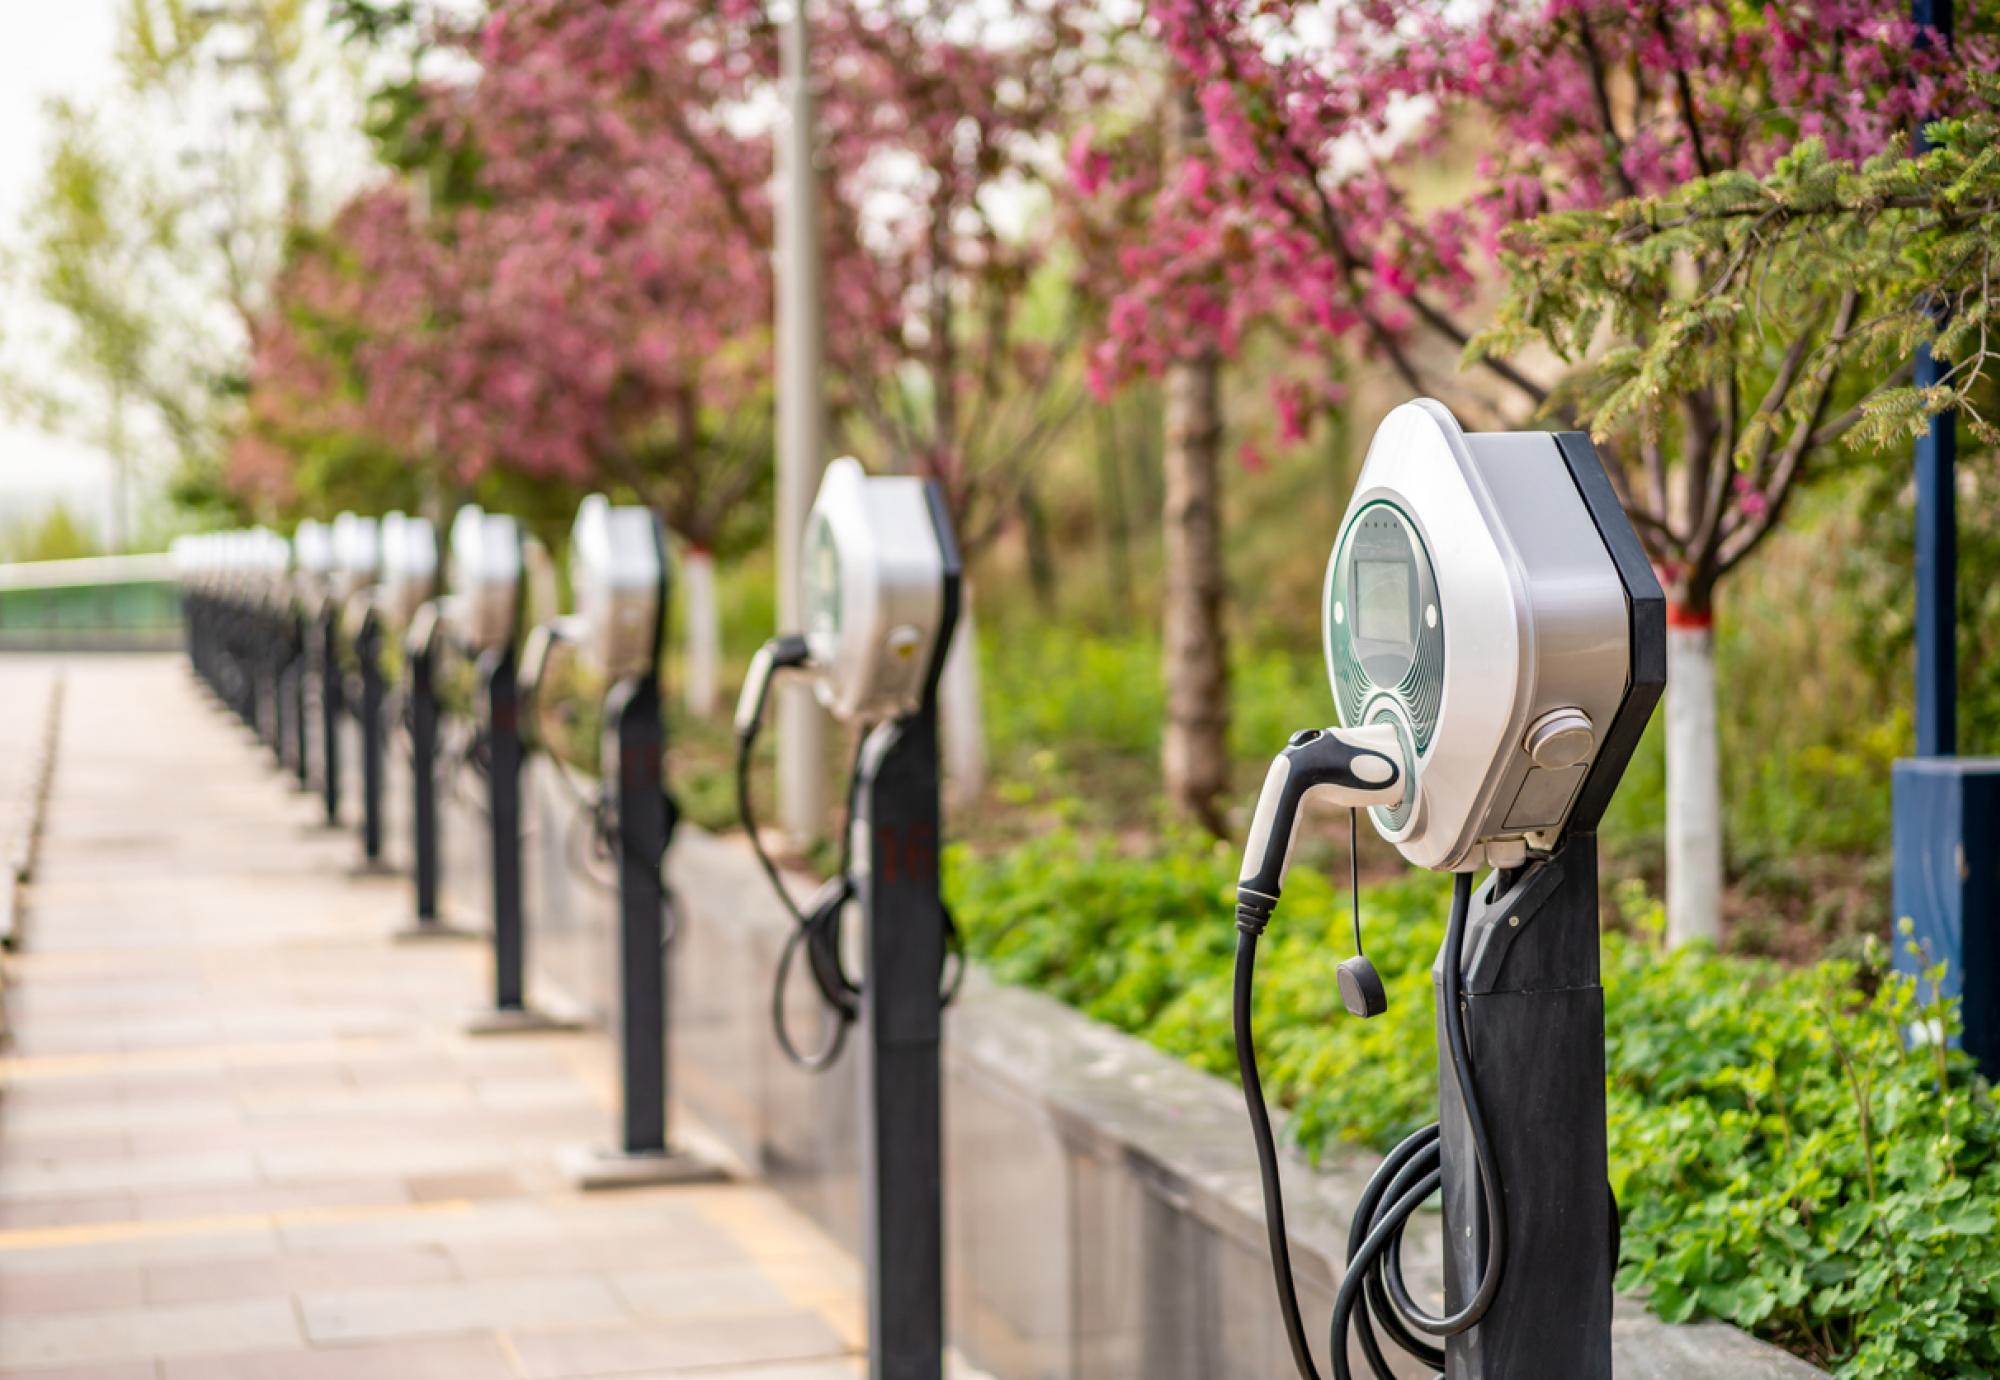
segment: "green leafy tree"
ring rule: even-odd
[[[1718,584],[1769,539],[1805,484],[1845,456],[1906,441],[1944,411],[1957,408],[1976,439],[1996,439],[1991,384],[1995,208],[2000,205],[2000,152],[1995,145],[2000,76],[1969,68],[1965,116],[1933,124],[1931,151],[1915,158],[1892,148],[1859,163],[1805,138],[1761,173],[1725,168],[1666,191],[1599,207],[1549,213],[1514,228],[1503,260],[1509,287],[1492,325],[1467,347],[1471,359],[1518,357],[1533,346],[1552,350],[1568,367],[1542,410],[1579,419],[1629,463],[1612,469],[1679,610],[1706,615]],[[1714,710],[1710,696],[1669,696],[1668,742],[1700,736],[1673,715]],[[1912,359],[1924,347],[1942,363],[1938,383],[1914,384]]]
[[[40,181],[10,246],[9,267],[33,299],[13,316],[1,400],[31,423],[78,437],[108,453],[121,476],[173,467],[173,489],[207,492],[246,391],[245,362],[265,291],[295,237],[366,164],[352,69],[324,28],[325,20],[302,0],[249,0],[199,6],[183,0],[126,0],[118,32],[119,79],[90,107],[61,102],[51,105],[49,146]]]
[[[79,520],[66,504],[57,503],[37,517],[16,521],[0,533],[0,559],[17,562],[34,562],[83,558],[100,554],[101,549],[86,523]]]
[[[1510,289],[1493,325],[1470,346],[1475,357],[1543,343],[1577,365],[1563,380],[1561,400],[1598,433],[1645,432],[1662,399],[1713,388],[1756,403],[1739,411],[1728,460],[1710,482],[1722,491],[1719,512],[1692,511],[1687,518],[1719,524],[1718,572],[1737,565],[1775,528],[1798,472],[1839,444],[1880,449],[1915,437],[1940,413],[1957,409],[1979,441],[2000,442],[1991,394],[2000,218],[2000,120],[1990,113],[1930,125],[1933,148],[1917,158],[1885,153],[1858,166],[1829,155],[1820,140],[1805,140],[1763,177],[1735,170],[1696,180],[1671,194],[1619,203],[1607,209],[1550,214],[1518,228],[1506,260]],[[1925,346],[1944,366],[1934,385],[1913,385],[1911,360]],[[1980,78],[1987,100],[2000,100],[2000,77]]]

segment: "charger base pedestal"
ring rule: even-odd
[[[669,1033],[670,953],[664,921],[667,900],[661,868],[674,829],[663,781],[665,734],[658,677],[648,675],[616,682],[605,702],[602,763],[614,796],[613,844],[617,863],[619,1001],[616,1016],[619,1069],[618,1148],[582,1148],[560,1156],[561,1169],[575,1186],[587,1190],[710,1182],[725,1177],[717,1162],[676,1147],[669,1133]]]
[[[916,716],[874,729],[863,750],[857,794],[856,883],[864,917],[865,978],[855,1052],[863,1061],[862,1148],[865,1276],[869,1326],[869,1380],[941,1380],[944,1348],[942,1099],[940,982],[947,953],[939,879],[938,737],[934,702]]]
[[[1476,891],[1468,918],[1464,954],[1464,1016],[1473,1076],[1504,1196],[1508,1227],[1504,1273],[1491,1309],[1477,1326],[1446,1343],[1449,1380],[1516,1380],[1525,1376],[1559,1376],[1567,1380],[1612,1380],[1611,1333],[1614,1224],[1607,1165],[1603,994],[1600,984],[1597,856],[1595,833],[1577,831],[1552,857],[1514,873],[1496,875]],[[1446,1076],[1441,1094],[1446,1300],[1449,1309],[1461,1308],[1477,1285],[1488,1231],[1471,1131],[1455,1080]]]
[[[390,938],[397,943],[425,943],[441,941],[470,942],[483,938],[477,930],[451,925],[442,920],[417,919],[393,931]]]
[[[730,1177],[720,1165],[691,1151],[671,1149],[656,1151],[624,1152],[605,1147],[582,1146],[569,1148],[558,1156],[558,1168],[573,1187],[586,1192],[637,1188],[725,1182]]]
[[[587,1022],[578,1017],[527,1007],[512,1008],[488,1008],[475,1011],[462,1023],[461,1032],[469,1036],[484,1037],[574,1032],[587,1028]]]

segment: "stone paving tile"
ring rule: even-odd
[[[255,1156],[239,1151],[217,1151],[183,1156],[135,1156],[120,1160],[97,1160],[68,1163],[53,1162],[11,1163],[0,1185],[0,1201],[81,1196],[108,1192],[174,1188],[222,1183],[254,1182],[257,1177]]]
[[[709,1225],[664,1217],[657,1230],[641,1235],[585,1236],[482,1241],[451,1244],[445,1248],[460,1274],[467,1279],[500,1278],[539,1273],[601,1273],[684,1267],[727,1268],[750,1259],[732,1241]]]
[[[132,1195],[119,1193],[99,1193],[74,1196],[57,1196],[12,1200],[0,1199],[0,1233],[64,1225],[125,1221],[134,1216],[135,1200]]]
[[[251,1300],[201,1304],[43,1314],[9,1318],[0,1335],[0,1366],[50,1366],[157,1358],[214,1351],[224,1341],[237,1347],[267,1349],[299,1345],[302,1340],[295,1312],[287,1300]]]
[[[166,1264],[236,1255],[267,1255],[280,1248],[277,1232],[267,1220],[254,1223],[222,1220],[192,1224],[95,1223],[0,1234],[0,1252],[10,1267],[24,1270],[73,1270]]]
[[[386,1205],[410,1201],[414,1197],[399,1179],[382,1177],[361,1177],[339,1179],[275,1182],[254,1180],[232,1185],[136,1194],[136,1215],[142,1219],[173,1219],[251,1213],[273,1213]]]
[[[301,1291],[417,1285],[449,1281],[458,1276],[448,1256],[436,1249],[403,1248],[396,1249],[233,1257],[167,1263],[149,1267],[141,1273],[145,1301],[158,1304],[266,1296],[288,1296]]]
[[[785,1290],[756,1265],[747,1261],[735,1266],[702,1265],[650,1270],[622,1270],[609,1275],[609,1284],[628,1309],[649,1320],[669,1321],[703,1317],[720,1318],[744,1314],[765,1314],[784,1311],[791,1301]]]
[[[455,1338],[379,1345],[363,1345],[295,1352],[278,1351],[166,1360],[161,1367],[161,1380],[515,1380],[515,1373],[502,1346],[493,1338]]]
[[[40,877],[31,894],[26,949],[10,964],[18,1040],[0,1056],[0,1380],[489,1380],[706,1375],[734,1380],[849,1380],[860,1311],[854,1263],[765,1189],[749,1184],[580,1197],[556,1176],[554,1152],[609,1131],[615,1062],[602,1034],[473,1041],[457,1030],[490,982],[483,945],[407,946],[388,942],[410,905],[406,878],[353,878],[354,835],[316,828],[317,802],[293,793],[243,732],[199,698],[174,660],[101,658],[74,663]],[[0,703],[17,665],[0,659]]]
[[[685,1380],[694,1375],[708,1376],[710,1380],[854,1380],[867,1374],[866,1358],[853,1357],[844,1360],[741,1367],[731,1366],[721,1370],[679,1371],[638,1376],[623,1376],[618,1380]],[[995,1380],[992,1376],[969,1365],[955,1352],[947,1352],[943,1373],[947,1380]],[[1218,1380],[1238,1380],[1232,1376]]]
[[[69,1162],[105,1157],[127,1156],[143,1152],[133,1136],[118,1132],[32,1134],[10,1127],[10,1133],[0,1151],[0,1174],[4,1174],[10,1164],[26,1161],[58,1161]]]
[[[451,1283],[428,1286],[304,1292],[297,1299],[307,1335],[315,1343],[406,1337],[513,1327],[616,1323],[629,1313],[617,1294],[601,1280],[588,1277],[551,1277]]]
[[[151,1360],[87,1365],[79,1367],[70,1367],[20,1369],[12,1367],[0,1367],[0,1380],[159,1380],[156,1365]]]
[[[0,1320],[26,1314],[133,1308],[147,1302],[144,1275],[137,1268],[117,1267],[95,1270],[37,1271],[8,1269],[0,1264]]]
[[[816,1360],[841,1356],[847,1350],[823,1319],[811,1312],[788,1312],[698,1320],[657,1325],[510,1332],[509,1341],[523,1380],[582,1380],[655,1371],[670,1372],[784,1361]]]
[[[414,1202],[427,1202],[459,1200],[472,1201],[517,1197],[525,1191],[520,1177],[508,1170],[475,1171],[412,1175],[403,1180],[405,1190]]]

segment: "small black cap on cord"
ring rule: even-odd
[[[1371,961],[1363,955],[1340,962],[1337,969],[1337,981],[1343,1004],[1352,1015],[1366,1019],[1384,1014],[1388,1006],[1385,986]]]

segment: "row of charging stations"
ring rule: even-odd
[[[1393,410],[1376,435],[1328,563],[1321,627],[1337,723],[1297,731],[1271,764],[1251,824],[1237,895],[1236,1038],[1283,1325],[1300,1376],[1319,1380],[1294,1287],[1274,1139],[1253,1040],[1256,944],[1277,911],[1308,799],[1348,808],[1351,840],[1360,814],[1413,865],[1454,874],[1446,937],[1435,969],[1441,1118],[1388,1155],[1357,1208],[1328,1352],[1335,1380],[1352,1380],[1355,1351],[1376,1380],[1395,1375],[1388,1348],[1454,1380],[1550,1375],[1608,1380],[1616,1218],[1605,1163],[1603,1007],[1598,971],[1596,826],[1664,686],[1664,598],[1594,449],[1580,434],[1466,434],[1443,405],[1422,400]],[[830,465],[805,533],[800,631],[768,642],[755,659],[737,710],[739,802],[750,839],[795,927],[775,977],[777,1040],[802,1067],[823,1068],[860,1032],[863,1194],[870,1373],[877,1380],[938,1380],[944,1357],[940,1019],[962,969],[941,891],[937,686],[958,614],[960,562],[944,502],[934,485]],[[321,779],[333,817],[338,791],[332,729],[344,690],[333,670],[342,636],[359,650],[382,622],[407,629],[413,744],[435,744],[431,657],[447,642],[476,658],[493,831],[497,1009],[522,1013],[518,855],[521,736],[553,648],[571,643],[606,679],[601,832],[619,880],[623,1110],[618,1146],[581,1167],[584,1181],[640,1183],[713,1172],[668,1146],[664,857],[672,831],[657,669],[667,564],[655,517],[591,498],[580,511],[572,544],[577,615],[522,628],[522,535],[507,518],[464,509],[451,527],[451,594],[434,603],[435,543],[427,523],[346,518],[295,541],[300,582],[288,583],[283,541],[257,533],[203,539],[188,587],[193,657],[222,700],[303,764],[306,696],[285,709],[284,656],[310,671],[328,727]],[[772,683],[798,676],[858,737],[837,875],[801,903],[763,849],[752,806],[751,761]],[[1443,1197],[1445,1310],[1423,1308],[1402,1275],[1403,1237],[1424,1202]],[[803,1046],[783,1022],[786,975],[801,964],[829,1009],[824,1038]],[[1385,988],[1364,954],[1357,889],[1354,956],[1339,968],[1343,1004],[1363,1019],[1385,1009]],[[361,650],[361,712],[380,702]]]
[[[958,612],[960,558],[940,491],[916,478],[866,476],[854,461],[830,465],[807,528],[802,633],[772,641],[757,657],[738,709],[741,805],[772,882],[799,923],[776,977],[778,1018],[786,974],[802,959],[829,1007],[830,1032],[809,1054],[777,1020],[779,1041],[803,1066],[826,1067],[858,1028],[864,1068],[861,1116],[871,1369],[877,1377],[939,1377],[944,1353],[941,1015],[963,970],[941,893],[937,688]],[[413,833],[419,926],[435,921],[437,657],[450,648],[477,666],[479,733],[469,757],[487,778],[496,1004],[476,1029],[547,1028],[523,1001],[519,773],[540,687],[557,648],[569,645],[605,682],[601,799],[589,804],[616,874],[619,918],[621,1111],[616,1145],[572,1159],[571,1176],[586,1187],[712,1178],[715,1168],[670,1143],[665,950],[670,901],[661,870],[676,815],[661,775],[665,749],[658,670],[667,578],[663,532],[652,513],[591,498],[580,508],[571,543],[576,614],[527,627],[522,612],[525,537],[506,516],[462,508],[450,527],[449,594],[437,594],[438,552],[430,523],[397,515],[302,524],[290,546],[268,533],[256,537],[262,573],[254,590],[224,573],[237,533],[196,539],[183,553],[195,665],[232,705],[262,703],[230,692],[233,648],[271,645],[264,618],[296,630],[281,651],[255,653],[258,666],[290,658],[301,690],[293,720],[305,726],[308,702],[320,706],[317,769],[329,822],[340,819],[342,717],[361,718],[364,855],[379,858],[381,767],[388,691],[380,665],[385,637],[404,637],[403,698],[414,767]],[[750,808],[749,761],[773,679],[804,676],[827,710],[856,729],[857,746],[838,876],[802,908],[762,849]],[[859,914],[859,977],[848,973],[842,927],[851,905]],[[302,782],[308,750],[302,726],[296,733]]]
[[[444,658],[457,655],[472,663],[476,684],[472,737],[459,762],[485,780],[493,998],[468,1021],[469,1033],[488,1034],[572,1027],[527,1004],[522,874],[522,768],[533,739],[532,697],[554,646],[567,646],[606,690],[600,798],[587,803],[604,851],[615,860],[620,978],[621,1109],[614,1143],[569,1157],[571,1177],[586,1188],[715,1177],[715,1167],[671,1147],[667,1129],[667,891],[663,868],[676,814],[664,781],[665,735],[658,667],[668,585],[664,533],[654,513],[592,496],[581,506],[570,543],[576,614],[529,627],[525,605],[529,539],[514,518],[468,506],[456,513],[444,553],[432,521],[396,512],[379,519],[345,512],[328,524],[306,519],[290,541],[266,529],[189,536],[175,543],[193,668],[220,700],[271,747],[302,789],[318,789],[328,827],[342,826],[348,723],[358,728],[362,867],[382,867],[386,755],[400,723],[409,759],[413,921],[398,937],[464,937],[475,932],[444,925],[439,908],[439,800],[443,720],[439,691]],[[392,685],[384,654],[399,646],[402,676]]]

